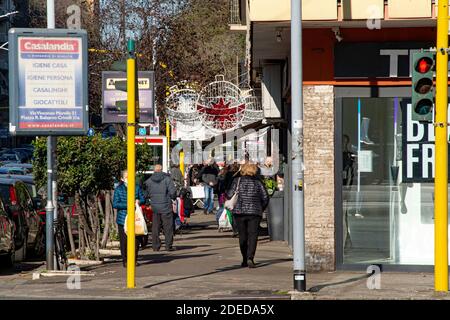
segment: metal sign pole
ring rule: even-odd
[[[47,139],[47,172],[48,178],[47,195],[46,218],[46,260],[47,270],[54,270],[54,232],[53,227],[54,211],[55,209],[53,201],[53,181],[57,179],[54,176],[54,155],[53,151],[56,143],[55,138],[48,136]],[[55,11],[54,0],[47,0],[47,29],[55,29]]]

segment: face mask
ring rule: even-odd
[[[128,181],[126,178],[124,181],[125,186],[127,187],[128,183]]]

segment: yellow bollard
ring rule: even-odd
[[[448,55],[447,51],[448,45],[448,1],[439,1],[437,24],[437,41],[436,64],[436,86],[435,119],[435,135],[436,139],[435,146],[436,153],[435,162],[435,222],[435,291],[448,291],[448,190],[448,164],[447,124],[448,102]]]
[[[180,151],[180,169],[184,179],[184,173],[185,175],[184,168],[185,170],[184,161],[185,154],[184,156],[184,151]]]

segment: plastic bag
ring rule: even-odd
[[[219,219],[219,229],[231,229],[232,227],[231,223],[229,220],[227,213],[228,210],[223,210],[223,211]]]
[[[137,236],[142,235],[146,235],[148,234],[147,225],[143,214],[142,209],[140,206],[136,206],[135,213],[135,235]],[[128,213],[125,219],[125,232],[127,235],[128,224]]]

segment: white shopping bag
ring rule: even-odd
[[[232,228],[232,227],[228,218],[226,210],[223,210],[223,211],[219,219],[219,229],[228,229]]]
[[[135,234],[136,236],[143,235],[147,235],[148,233],[147,227],[141,207],[137,205],[135,211]],[[125,220],[125,232],[127,235],[128,223],[128,213]]]

